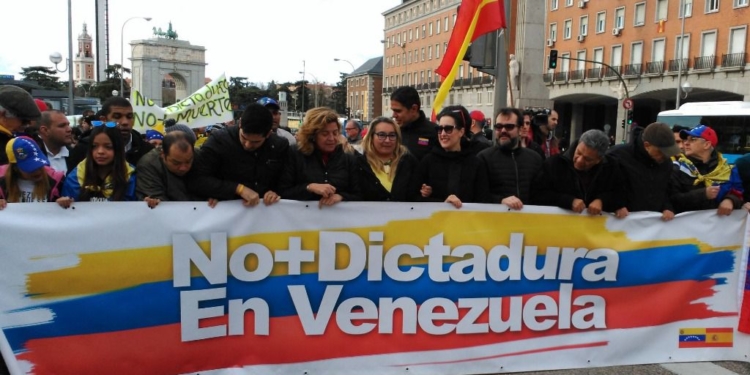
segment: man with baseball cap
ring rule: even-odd
[[[733,209],[740,209],[743,203],[743,189],[741,180],[737,169],[730,165],[716,149],[718,138],[715,131],[710,127],[703,125],[699,125],[691,129],[681,131],[680,136],[683,140],[685,154],[680,156],[674,164],[672,178],[670,186],[670,198],[677,212],[691,211],[709,209],[717,209],[717,215],[730,215]]]
[[[631,143],[614,146],[608,153],[619,162],[626,182],[627,200],[626,207],[620,209],[615,212],[616,217],[623,218],[627,216],[629,212],[644,211],[653,211],[662,213],[662,220],[668,221],[674,218],[674,209],[669,199],[668,191],[672,170],[671,157],[679,155],[681,151],[676,144],[671,128],[665,123],[652,123],[645,128],[637,127],[633,130]]]
[[[487,145],[488,147],[492,145],[492,142],[485,136],[484,132],[485,116],[483,112],[478,110],[473,110],[475,111],[470,112],[471,122],[470,130],[471,134],[470,138],[472,142],[476,142]]]
[[[41,117],[41,113],[34,100],[28,92],[16,86],[5,85],[0,87],[0,150],[4,150],[7,143],[15,136],[14,133],[18,133],[22,131],[24,127],[37,120]],[[7,155],[0,153],[0,165],[8,163]]]
[[[272,131],[278,136],[282,138],[287,140],[290,146],[296,145],[296,138],[289,132],[281,128],[280,129],[281,114],[280,110],[280,106],[277,101],[272,98],[267,97],[263,97],[257,101],[257,103],[267,108],[271,113],[273,117],[273,122]]]

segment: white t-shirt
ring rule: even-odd
[[[21,193],[20,200],[21,204],[22,203],[47,202],[47,197],[45,196],[42,200],[33,198],[33,191],[35,185],[33,181],[22,179],[18,179],[18,185]]]

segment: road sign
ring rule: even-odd
[[[633,100],[629,98],[627,98],[623,100],[623,104],[622,104],[624,109],[629,110],[633,108],[634,104]]]

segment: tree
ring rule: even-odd
[[[106,79],[101,81],[95,85],[89,91],[89,96],[96,97],[103,101],[113,96],[112,91],[120,91],[121,66],[118,64],[114,65],[110,65],[104,70]],[[124,83],[124,92],[119,94],[125,97],[129,97],[130,93],[130,88],[126,81]],[[130,73],[130,69],[124,68],[124,72]]]
[[[332,94],[332,107],[340,114],[344,114],[346,106],[347,100],[347,90],[346,79],[348,74],[344,73],[340,73],[341,80],[333,87]]]
[[[60,90],[62,86],[55,75],[58,72],[53,68],[42,66],[23,67],[22,70],[19,74],[23,76],[23,81],[34,82],[47,89],[54,90]]]

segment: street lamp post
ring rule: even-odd
[[[686,13],[686,8],[688,4],[692,4],[692,1],[688,0],[680,0],[679,7],[680,5],[680,13],[682,14],[681,29],[680,38],[680,42],[677,53],[678,53],[677,59],[678,63],[678,76],[676,92],[676,109],[679,109],[680,105],[682,70],[683,68],[682,60],[683,62],[684,44],[684,39],[685,35],[684,32]]]
[[[121,60],[120,71],[121,75],[120,80],[120,95],[124,95],[124,29],[126,24],[130,21],[134,19],[143,19],[149,21],[153,18],[149,17],[143,17],[135,16],[137,17],[132,17],[126,20],[123,24],[121,30]]]
[[[302,78],[302,82],[301,103],[301,108],[302,116],[304,116],[305,110],[305,92],[304,94],[305,88],[305,60],[303,60],[303,65]]]
[[[344,59],[334,58],[334,61],[340,61],[348,63],[351,67],[353,72],[355,69],[354,65],[349,61]]]
[[[68,71],[68,115],[74,115],[74,83],[73,70],[71,65],[72,61],[73,46],[72,37],[72,9],[71,0],[68,0],[68,50],[69,56],[66,60],[66,65],[65,69],[61,70],[56,66],[62,61],[62,55],[58,52],[53,52],[49,57],[50,61],[55,65],[55,70],[62,73],[63,72]]]

